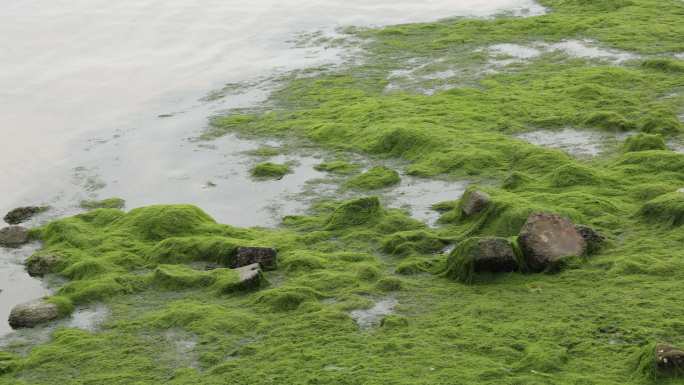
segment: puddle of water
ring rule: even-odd
[[[77,309],[71,316],[71,317],[64,321],[64,326],[71,328],[75,328],[90,331],[96,331],[99,327],[107,318],[110,314],[110,311],[108,307],[102,304],[98,304],[93,307]]]
[[[422,221],[434,227],[441,214],[431,208],[433,204],[445,201],[457,200],[461,197],[469,184],[467,181],[445,181],[424,179],[407,176],[403,176],[401,185],[387,194],[392,205],[407,208],[413,217]]]
[[[27,258],[39,248],[39,244],[32,244],[16,249],[9,249],[0,247],[0,336],[13,331],[9,325],[8,320],[11,309],[15,306],[48,295],[49,291],[41,280],[31,277],[27,274],[23,265],[24,260]]]
[[[613,133],[566,128],[560,131],[546,130],[533,131],[517,135],[515,137],[536,145],[563,150],[571,155],[578,157],[592,157],[600,155],[604,149],[606,145],[623,140],[630,134],[626,133]]]
[[[674,55],[676,58],[680,59],[684,59],[684,52],[680,53],[678,53]]]
[[[398,301],[394,298],[390,297],[377,301],[373,307],[369,309],[362,309],[351,311],[350,314],[351,318],[356,322],[361,329],[367,329],[376,326],[378,326],[384,317],[393,313],[395,308],[398,304]]]

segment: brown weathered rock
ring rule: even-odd
[[[657,370],[662,373],[667,374],[679,374],[684,373],[684,351],[667,344],[661,344],[656,345],[656,352],[655,350]]]
[[[9,318],[9,323],[12,328],[31,328],[43,323],[45,323],[59,318],[59,311],[57,305],[40,300],[35,301],[15,306],[11,311]]]
[[[464,196],[461,205],[461,209],[464,215],[469,216],[476,214],[482,211],[490,204],[491,200],[490,196],[486,193],[481,191],[476,190],[467,192]]]
[[[583,255],[586,250],[586,242],[571,221],[556,214],[542,213],[536,213],[529,216],[520,233],[518,241],[528,267],[533,271],[542,271],[555,266],[565,257]]]
[[[235,269],[239,275],[239,287],[242,289],[254,289],[259,287],[261,283],[263,275],[259,264],[253,264]]]
[[[275,270],[277,267],[277,252],[274,248],[258,247],[238,247],[234,260],[230,267],[234,268],[246,266],[257,263],[260,265],[263,270]]]
[[[599,251],[607,239],[602,235],[592,228],[584,225],[577,225],[576,228],[578,232],[582,237],[585,241],[587,246],[586,251],[587,254],[592,254]]]
[[[25,207],[20,207],[12,210],[5,215],[4,219],[8,224],[13,225],[21,223],[29,219],[35,215],[42,212],[47,210],[49,207],[35,206],[29,206]]]
[[[512,245],[507,239],[501,238],[483,238],[478,241],[471,254],[473,258],[474,266],[474,272],[478,273],[485,272],[510,272],[518,270],[518,265]]]
[[[32,276],[36,276],[40,277],[51,272],[59,263],[61,259],[58,255],[52,254],[34,254],[26,261],[26,265],[28,273]]]
[[[0,246],[13,247],[17,247],[22,245],[28,242],[29,238],[29,230],[21,226],[9,226],[4,228],[0,229]]]

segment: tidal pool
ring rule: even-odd
[[[602,131],[584,130],[569,128],[557,131],[553,130],[541,130],[524,133],[516,135],[517,138],[539,146],[559,149],[564,151],[571,155],[578,157],[592,157],[600,155],[608,146],[615,145],[631,134],[627,133],[611,133]]]
[[[353,310],[350,315],[361,329],[367,329],[376,326],[378,326],[384,317],[393,313],[395,308],[398,304],[398,301],[392,297],[388,297],[375,302],[374,306],[368,309]]]

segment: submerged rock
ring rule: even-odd
[[[528,266],[533,271],[542,271],[554,266],[566,257],[584,255],[588,244],[571,221],[556,214],[542,213],[536,213],[529,216],[520,233],[518,240],[519,244]]]
[[[28,242],[29,238],[29,230],[21,226],[9,226],[4,228],[0,229],[0,246],[13,247],[17,247],[22,245]]]
[[[22,328],[31,328],[43,323],[45,323],[59,318],[60,314],[58,307],[56,304],[49,303],[42,300],[35,301],[15,306],[11,311],[9,318],[10,326],[15,329]]]
[[[461,206],[462,213],[466,216],[471,216],[478,213],[482,211],[489,205],[491,201],[491,197],[486,193],[478,190],[474,190],[466,193],[462,199]]]
[[[277,267],[277,250],[273,248],[261,247],[239,247],[234,258],[231,268],[236,268],[251,265],[257,263],[265,270],[275,270]]]
[[[14,209],[7,213],[4,217],[5,222],[11,225],[15,225],[23,222],[29,219],[35,215],[42,212],[46,211],[49,207],[39,206],[27,206],[25,207],[21,207]]]
[[[684,351],[668,344],[661,344],[656,345],[655,351],[656,361],[656,365],[658,372],[668,375],[675,374],[679,374],[684,372]]]
[[[60,261],[61,259],[58,255],[52,254],[34,254],[26,261],[26,265],[29,275],[38,277],[43,276],[51,272]]]

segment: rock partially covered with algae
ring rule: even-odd
[[[545,213],[535,213],[529,216],[519,235],[518,242],[529,268],[533,271],[543,271],[556,265],[566,257],[581,256],[586,252],[587,245],[585,240],[572,222],[568,219],[555,214]]]
[[[684,351],[671,345],[662,343],[656,345],[655,351],[657,371],[662,374],[670,375],[674,374],[677,375],[684,374]]]
[[[449,257],[448,262],[447,275],[460,281],[468,283],[472,281],[474,274],[483,273],[492,273],[511,272],[519,270],[519,264],[513,246],[509,240],[504,238],[488,237],[490,238],[470,238],[460,243],[452,252]]]
[[[466,192],[461,200],[460,205],[461,210],[465,216],[471,216],[476,214],[482,211],[490,205],[491,201],[491,197],[486,193],[482,191],[476,190],[471,190]]]
[[[11,225],[15,225],[26,221],[32,217],[42,212],[46,211],[50,208],[46,206],[28,206],[24,207],[21,207],[14,209],[7,213],[4,217],[5,222]]]
[[[28,242],[29,238],[29,230],[21,226],[9,226],[4,228],[0,229],[0,246],[11,247],[17,247],[22,245]]]
[[[231,265],[232,268],[236,268],[254,264],[258,264],[265,270],[275,270],[277,267],[277,252],[274,248],[262,247],[238,247],[234,258]]]
[[[31,328],[43,323],[45,323],[56,319],[60,317],[60,313],[58,305],[41,300],[35,301],[15,306],[11,311],[9,318],[9,322],[12,328]]]

